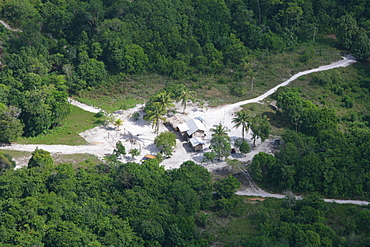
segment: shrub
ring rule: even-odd
[[[157,146],[157,147],[161,149],[161,153],[167,156],[170,155],[172,155],[173,150],[176,144],[176,134],[172,132],[166,131],[167,132],[163,132],[156,137],[154,142]]]

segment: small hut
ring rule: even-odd
[[[197,151],[202,151],[205,143],[204,143],[202,139],[198,137],[194,137],[190,139],[189,138],[189,142],[196,152]]]
[[[172,117],[168,118],[167,117],[167,122],[172,126],[175,131],[179,131],[179,127],[177,127],[181,124],[185,123],[185,120],[179,115],[173,115]]]

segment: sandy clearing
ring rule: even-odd
[[[86,153],[93,154],[101,158],[112,153],[117,141],[121,141],[125,146],[127,151],[133,148],[137,148],[141,151],[141,155],[135,159],[128,156],[121,158],[124,160],[136,162],[140,162],[141,158],[147,154],[156,154],[158,150],[154,143],[156,135],[150,124],[142,119],[143,113],[143,104],[140,104],[135,107],[125,111],[121,110],[114,113],[114,118],[121,118],[124,122],[119,130],[110,125],[105,127],[99,126],[79,134],[92,145],[78,146],[54,145],[15,145],[0,147],[0,149],[6,149],[26,151],[33,151],[36,147],[44,149],[52,153],[63,153],[67,154],[78,153]],[[224,105],[214,108],[210,108],[206,106],[201,107],[196,103],[192,103],[188,104],[186,114],[181,114],[185,120],[189,120],[195,117],[200,117],[205,120],[206,134],[204,139],[205,143],[205,149],[201,152],[193,152],[188,143],[183,141],[178,138],[175,150],[171,158],[163,160],[162,165],[167,169],[178,168],[184,161],[191,160],[201,165],[203,153],[209,151],[209,145],[211,137],[210,128],[217,124],[221,123],[230,129],[229,135],[232,141],[241,137],[241,129],[234,129],[232,123],[233,114],[241,109],[239,106],[250,103],[258,103],[276,91],[279,87],[287,85],[294,80],[303,75],[320,71],[349,66],[356,61],[352,57],[348,56],[339,61],[313,69],[301,72],[263,94],[253,99],[243,101],[233,104]],[[251,152],[245,156],[237,157],[242,161],[246,161],[251,160],[254,155],[260,151],[271,153],[271,149],[269,146],[270,139],[263,143],[257,140],[257,147],[253,147]],[[102,109],[81,103],[75,100],[70,98],[68,102],[90,112],[97,113]],[[225,162],[211,164],[202,164],[210,171],[221,166],[226,166]],[[131,117],[137,111],[140,115],[139,120],[135,121]],[[176,112],[182,112],[182,108],[178,102],[176,106]],[[245,137],[252,146],[250,131]],[[160,127],[160,132],[168,130],[166,126],[161,124]]]
[[[141,155],[135,159],[128,156],[122,157],[122,161],[140,162],[141,158],[147,154],[156,154],[159,150],[153,143],[156,136],[150,124],[142,119],[144,104],[140,104],[126,111],[119,110],[113,114],[114,118],[119,118],[125,121],[118,131],[112,124],[105,127],[99,126],[79,134],[92,145],[77,146],[57,145],[21,145],[17,144],[9,146],[0,147],[0,149],[7,149],[33,152],[37,147],[53,153],[71,154],[78,153],[87,153],[95,155],[101,158],[112,153],[116,142],[121,141],[125,146],[127,151],[133,148],[137,148],[141,151]],[[289,79],[256,98],[239,102],[234,104],[223,105],[215,108],[201,107],[197,104],[192,103],[188,104],[186,114],[181,114],[185,120],[189,120],[195,117],[200,117],[205,120],[206,134],[204,140],[206,144],[205,149],[201,152],[194,152],[187,143],[178,138],[175,150],[171,158],[163,160],[162,165],[167,169],[179,168],[181,164],[185,161],[191,160],[205,167],[210,171],[227,166],[226,162],[221,162],[210,164],[206,164],[202,163],[203,153],[209,151],[209,146],[211,134],[208,130],[215,125],[221,123],[230,129],[229,135],[232,141],[241,137],[241,130],[233,128],[232,122],[233,114],[241,109],[241,105],[252,103],[258,103],[276,91],[279,87],[287,85],[299,77],[311,73],[342,67],[348,66],[356,62],[353,57],[348,56],[334,63],[298,73],[294,75]],[[257,139],[257,147],[253,147],[250,153],[246,155],[236,154],[230,157],[245,162],[250,161],[254,155],[260,152],[272,153],[272,149],[270,145],[270,139],[262,143]],[[268,193],[255,185],[242,191],[238,191],[237,194],[249,196],[266,197],[284,198],[286,195]],[[102,110],[99,108],[87,105],[70,98],[70,103],[87,111],[96,113]],[[365,201],[347,200],[325,199],[326,202],[347,203],[362,205],[367,205],[370,203]],[[139,120],[135,121],[131,117],[137,111],[140,115]],[[176,103],[176,112],[182,112],[182,108],[179,103]],[[251,134],[249,131],[246,138],[252,147],[251,135]],[[160,125],[160,132],[168,130],[165,125]],[[24,165],[18,163],[16,167]]]

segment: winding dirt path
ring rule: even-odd
[[[1,20],[0,19],[0,23],[7,29],[11,31],[18,32],[23,32],[23,31],[19,29],[15,29],[11,28],[8,24]]]
[[[142,119],[134,122],[130,120],[130,116],[135,112],[140,112],[141,104],[134,108],[124,111],[118,111],[113,115],[117,118],[122,118],[125,122],[123,127],[120,132],[110,129],[97,127],[79,134],[92,144],[90,145],[77,146],[59,145],[24,145],[16,144],[9,146],[0,147],[0,149],[6,149],[33,152],[37,147],[48,151],[52,153],[70,154],[79,153],[87,153],[96,155],[101,158],[107,154],[111,154],[115,144],[118,139],[128,141],[127,136],[134,136],[139,143],[141,151],[141,156],[150,153],[154,153],[158,151],[153,143],[153,141],[156,135],[151,129],[150,125]],[[240,137],[240,130],[233,129],[231,121],[233,117],[233,113],[240,110],[242,105],[253,103],[258,103],[275,92],[279,87],[287,85],[301,76],[317,72],[348,66],[356,62],[353,57],[347,56],[342,60],[320,67],[295,74],[291,78],[269,90],[263,94],[255,98],[235,103],[208,109],[201,108],[197,105],[189,106],[190,112],[186,113],[186,118],[203,117],[205,120],[207,130],[215,124],[221,123],[232,130],[228,133],[232,140]],[[183,161],[192,160],[200,165],[202,158],[202,153],[187,152],[184,143],[178,140],[174,155],[169,159],[165,159],[162,163],[166,169],[178,168]],[[257,186],[249,176],[250,184],[249,188],[245,190],[236,192],[239,195],[265,197],[283,198],[287,195],[268,193]],[[252,149],[250,153],[240,159],[244,161],[251,160],[256,153],[263,152],[270,152],[269,139],[263,143],[257,142],[258,146]],[[84,104],[73,99],[69,99],[70,103],[87,111],[95,113],[99,112],[101,109]],[[360,205],[368,205],[370,202],[350,200],[324,199],[328,202],[343,203],[348,203]],[[220,164],[215,164],[204,166],[210,170],[217,168]],[[204,141],[206,144],[210,142],[211,134],[206,131],[207,135]],[[130,161],[134,162],[140,161],[140,159]],[[161,131],[166,130],[162,125]],[[203,151],[209,151],[208,147]],[[246,137],[250,136],[250,132]],[[126,150],[129,150],[127,145]]]

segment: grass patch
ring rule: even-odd
[[[214,106],[226,103],[234,103],[243,100],[255,98],[268,90],[281,83],[295,74],[302,71],[318,67],[341,59],[340,51],[325,44],[321,43],[303,44],[297,47],[293,50],[278,54],[265,51],[250,55],[248,63],[249,67],[245,71],[233,72],[228,72],[218,76],[200,77],[199,80],[204,82],[201,88],[197,89],[198,95],[203,99],[209,102],[211,106]],[[302,61],[302,56],[306,56],[309,53],[307,60]],[[254,77],[253,88],[251,77]],[[238,95],[234,94],[238,91]]]
[[[70,115],[66,118],[62,126],[56,128],[50,131],[50,133],[43,134],[36,137],[20,138],[16,143],[23,144],[47,144],[51,145],[53,144],[76,145],[82,145],[88,143],[78,134],[84,131],[92,128],[96,126],[96,118],[94,117],[94,113],[90,113],[72,105],[72,111]]]
[[[64,164],[64,163],[68,164],[72,164],[74,168],[86,167],[92,164],[96,165],[101,163],[101,162],[98,158],[98,157],[91,154],[51,154],[52,157],[55,165]],[[0,150],[0,152],[7,154],[9,154],[16,162],[18,166],[18,163],[23,163],[20,165],[25,165],[29,162],[28,161],[32,154],[31,152],[23,151],[9,150],[7,150],[3,149],[5,150]]]
[[[24,151],[10,150],[3,149],[1,150],[0,151],[1,153],[2,151],[2,153],[10,155],[12,158],[17,159],[27,158],[31,156],[31,152]]]
[[[356,64],[343,68],[315,73],[304,76],[288,85],[288,87],[295,87],[299,89],[303,98],[311,101],[320,107],[327,107],[335,110],[336,114],[340,121],[339,127],[343,130],[356,125],[363,121],[363,118],[370,115],[369,99],[370,95],[368,86],[364,82],[364,78],[362,74],[369,70],[365,67],[367,66],[357,62]],[[346,98],[351,102],[350,106],[346,105]]]
[[[85,167],[92,164],[98,165],[102,162],[98,159],[98,157],[91,154],[52,154],[52,158],[54,159],[54,163],[55,165],[64,164],[72,164],[74,168],[78,168]]]
[[[84,90],[79,92],[77,99],[84,103],[99,107],[109,112],[113,112],[120,109],[127,109],[134,106],[138,103],[142,103],[155,93],[171,82],[177,84],[184,84],[191,90],[197,92],[197,99],[209,102],[209,106],[215,106],[253,98],[261,94],[289,78],[294,74],[305,70],[315,68],[341,59],[340,51],[328,45],[327,40],[323,38],[320,42],[309,44],[303,44],[283,53],[277,53],[266,51],[260,51],[249,54],[246,68],[240,68],[236,69],[226,68],[220,75],[191,74],[179,80],[175,80],[168,77],[154,74],[146,75],[124,76],[114,76],[106,84],[92,90]],[[247,75],[251,75],[255,78],[252,89],[251,77]]]
[[[94,88],[93,90],[82,90],[78,92],[77,100],[89,105],[92,105],[100,108],[110,113],[121,109],[125,110],[133,107],[138,104],[143,103],[145,100],[164,87],[166,83],[172,81],[172,80],[166,77],[154,74],[149,75],[137,75],[126,77],[113,76],[110,82],[98,88]]]
[[[138,104],[143,103],[143,100],[132,98],[127,98],[124,96],[118,96],[120,97],[115,96],[97,95],[92,96],[94,95],[85,94],[85,97],[77,97],[76,99],[81,102],[86,104],[89,105],[95,106],[100,108],[107,112],[112,113],[116,111],[121,109],[126,110],[133,107]]]
[[[213,243],[217,243],[217,246],[244,246],[245,242],[249,239],[260,234],[259,224],[263,223],[264,219],[261,215],[261,211],[265,211],[265,204],[272,204],[278,207],[282,200],[270,198],[263,202],[251,201],[244,197],[244,202],[238,205],[240,207],[238,211],[243,212],[237,217],[232,216],[224,217],[219,217],[216,213],[212,212],[208,212],[209,216],[207,222],[207,227],[205,231],[213,237]]]

